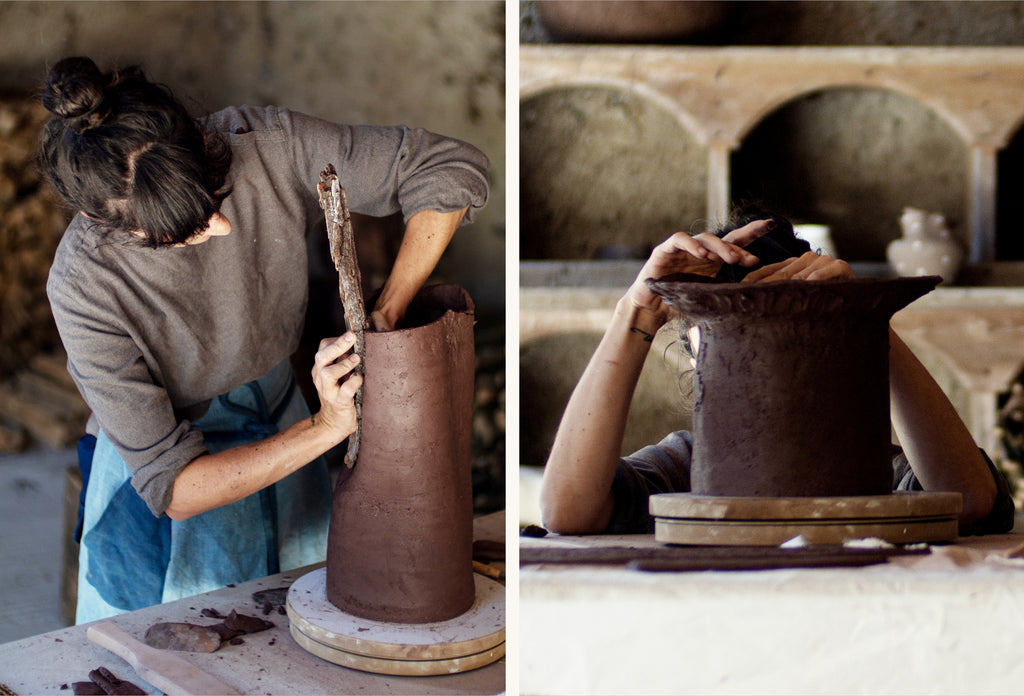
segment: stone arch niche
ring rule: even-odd
[[[750,129],[782,105],[800,95],[851,87],[899,93],[942,119],[959,140],[964,157],[964,193],[941,208],[963,204],[961,234],[968,247],[968,265],[1001,261],[996,252],[1006,246],[996,240],[997,157],[1019,125],[1024,111],[1024,48],[949,47],[919,48],[862,47],[711,48],[636,46],[521,46],[520,51],[520,90],[527,95],[538,89],[585,82],[617,82],[659,96],[674,112],[689,114],[695,140],[707,148],[705,208],[700,218],[722,219],[732,203],[730,161]],[[999,232],[1015,237],[1019,234],[1013,227]],[[678,223],[685,228],[686,222],[680,214]],[[884,169],[884,161],[872,164]]]
[[[997,167],[998,177],[997,202],[997,225],[996,258],[1008,260],[1024,260],[1024,124],[1022,124],[1006,147],[998,153]]]
[[[700,140],[687,130],[679,115],[641,91],[619,85],[594,83],[536,90],[520,104],[520,256],[525,259],[646,258],[652,246],[679,228],[681,221],[702,218],[705,212],[704,189],[707,184],[707,152]]]
[[[944,214],[963,249],[969,246],[965,225],[968,188],[967,183],[969,154],[960,136],[944,117],[909,96],[886,89],[857,86],[823,89],[800,95],[779,106],[743,136],[741,145],[732,153],[730,191],[735,202],[758,201],[796,221],[830,225],[839,256],[850,261],[884,262],[886,245],[901,234],[898,219],[905,205]]]

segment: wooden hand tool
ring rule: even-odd
[[[324,210],[332,259],[339,274],[339,290],[349,328],[356,335],[355,351],[361,361],[353,372],[362,373],[365,356],[364,333],[368,326],[361,286],[361,276],[357,261],[354,236],[344,189],[340,186],[335,167],[329,163],[321,173],[317,188],[320,206]],[[348,447],[344,460],[347,467],[354,466],[359,451],[361,435],[362,387],[355,395],[357,422],[356,431],[348,437]]]
[[[127,661],[135,670],[139,678],[151,684],[171,696],[195,696],[239,694],[239,692],[175,654],[152,648],[137,640],[110,622],[104,622],[87,628],[87,636],[90,641],[112,652]]]

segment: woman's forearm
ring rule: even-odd
[[[303,420],[266,439],[196,458],[176,477],[171,502],[166,511],[169,517],[180,521],[218,507],[238,501],[280,480],[309,463],[345,439],[338,430],[316,422],[316,416]]]
[[[653,338],[662,321],[624,299],[618,303],[612,321],[573,392],[562,418],[543,476],[541,495],[541,505],[544,524],[549,530],[561,533],[596,533],[606,528],[612,513],[612,482],[618,462],[631,401]]]
[[[905,343],[890,328],[890,398],[892,422],[901,445],[918,479],[925,490],[962,492],[963,509],[960,522],[970,522],[982,518],[992,510],[996,495],[996,485],[989,468],[972,436],[946,395]]]
[[[446,213],[430,210],[423,210],[413,215],[408,221],[394,265],[374,309],[373,317],[376,330],[393,330],[403,317],[410,302],[433,271],[463,218],[468,210],[468,206],[462,210]]]

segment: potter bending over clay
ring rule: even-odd
[[[324,560],[331,498],[330,481],[322,454],[345,440],[355,427],[353,395],[360,384],[351,334],[322,341],[312,372],[321,407],[312,417],[296,385],[289,358],[299,344],[307,300],[307,235],[326,234],[315,187],[326,164],[334,164],[352,212],[381,217],[401,211],[407,224],[396,262],[371,316],[377,329],[394,329],[461,223],[470,221],[488,198],[487,158],[473,146],[419,129],[339,125],[277,107],[232,107],[195,120],[165,88],[149,82],[138,67],[104,74],[89,58],[68,58],[53,66],[41,96],[52,115],[41,142],[40,166],[75,214],[61,241],[48,279],[48,294],[73,377],[94,415],[80,448],[85,485],[77,621],[88,621]]]
[[[676,273],[701,274],[731,281],[766,282],[788,279],[818,280],[854,277],[846,262],[811,252],[807,243],[794,237],[791,225],[782,218],[752,219],[747,216],[722,235],[707,233],[690,236],[680,231],[655,248],[633,284],[617,304],[611,322],[569,400],[543,475],[540,504],[545,527],[562,534],[653,532],[653,521],[648,512],[649,494],[688,491],[692,438],[689,432],[671,433],[663,441],[624,458],[619,457],[631,401],[654,335],[674,316],[673,311],[649,290],[644,280]],[[890,398],[892,422],[903,450],[894,460],[894,489],[902,490],[955,491],[963,494],[960,534],[1004,533],[1012,527],[1014,508],[1005,480],[975,443],[945,394],[901,339],[890,329]],[[686,336],[696,351],[696,326]]]

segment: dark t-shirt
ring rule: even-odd
[[[614,504],[612,518],[605,532],[611,534],[654,533],[654,521],[649,512],[649,498],[652,494],[690,491],[690,471],[693,443],[692,434],[687,431],[678,431],[670,434],[656,445],[650,445],[620,460],[612,485]],[[998,471],[987,455],[983,453],[997,485],[997,497],[992,510],[988,516],[971,524],[961,525],[959,531],[961,536],[1004,533],[1010,531],[1014,522],[1014,505],[1005,476]],[[893,491],[924,491],[902,450],[894,447],[893,468]]]

